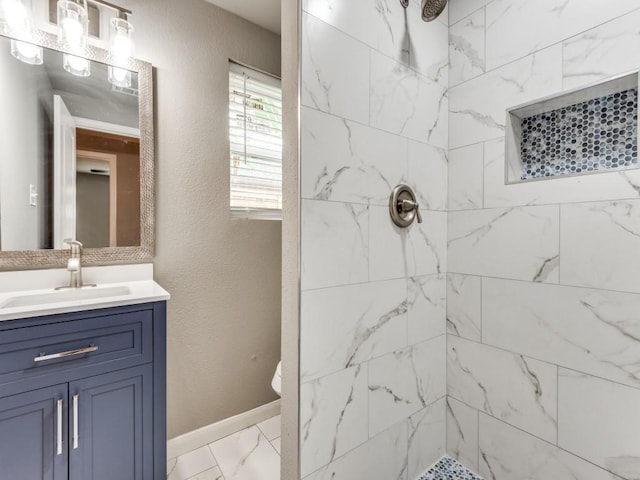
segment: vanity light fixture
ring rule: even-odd
[[[122,10],[118,10],[117,16],[110,21],[110,35],[109,50],[115,65],[108,68],[108,81],[112,84],[118,87],[131,87],[132,81],[132,76],[130,71],[125,68],[128,62],[134,56],[133,25],[128,21],[127,16],[130,12]]]
[[[30,43],[11,39],[11,53],[13,57],[27,64],[34,65],[39,65],[43,64],[44,57],[43,52],[43,48]]]
[[[86,77],[90,76],[91,72],[90,65],[91,62],[87,59],[82,57],[69,54],[63,54],[63,66],[64,70],[76,76],[82,77]]]
[[[20,41],[13,39],[11,42],[11,54],[17,59],[25,63],[33,65],[39,65],[43,63],[43,48],[28,42],[33,36],[33,21],[30,10],[24,6],[21,0],[1,0],[0,7],[0,32],[6,34],[14,34],[25,40]]]
[[[86,0],[59,0],[57,4],[58,22],[58,42],[75,53],[80,54],[84,53],[86,47],[88,32],[88,10]]]

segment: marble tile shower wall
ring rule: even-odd
[[[640,4],[635,0],[596,2],[580,0],[452,0],[450,7],[450,117],[447,315],[447,451],[468,467],[494,480],[640,479],[640,267],[640,169],[505,186],[505,108],[639,68],[640,57],[628,53],[640,50]]]
[[[445,453],[446,385],[446,252],[448,113],[448,27],[446,19],[427,25],[420,20],[419,0],[412,0],[407,13],[397,0],[304,0],[302,20],[302,68],[301,161],[302,221],[301,374],[301,470],[303,479],[317,480],[366,478],[372,480],[414,480]],[[424,223],[402,231],[393,226],[388,213],[388,198],[394,185],[409,182],[417,190]]]

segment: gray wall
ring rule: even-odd
[[[45,173],[44,169],[46,149],[46,112],[41,100],[51,92],[48,81],[41,68],[25,64],[13,58],[10,53],[9,40],[2,38],[0,42],[0,103],[2,110],[0,117],[0,131],[2,135],[0,142],[0,218],[1,250],[27,250],[41,248],[43,244],[45,205]],[[29,205],[29,184],[37,185],[39,195],[37,208]]]
[[[172,295],[168,312],[168,434],[170,438],[277,399],[269,383],[280,356],[281,222],[232,220],[229,215],[229,174],[227,129],[228,79],[228,62],[230,58],[276,74],[280,73],[280,37],[200,0],[124,1],[135,13],[137,56],[154,64],[156,87],[156,168],[157,176],[155,277]]]

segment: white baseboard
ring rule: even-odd
[[[167,458],[172,459],[201,447],[272,417],[280,413],[281,405],[281,400],[279,399],[251,410],[198,429],[168,440],[167,445]]]

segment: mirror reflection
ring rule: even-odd
[[[30,65],[11,56],[11,40],[0,36],[0,191],[0,251],[11,251],[65,248],[65,239],[77,239],[90,248],[140,245],[140,144],[138,82],[137,74],[132,72],[130,87],[117,86],[109,82],[108,65],[77,58],[71,60],[59,52],[44,48],[42,65]],[[72,74],[63,66],[70,61],[76,62],[74,70],[84,76]]]

